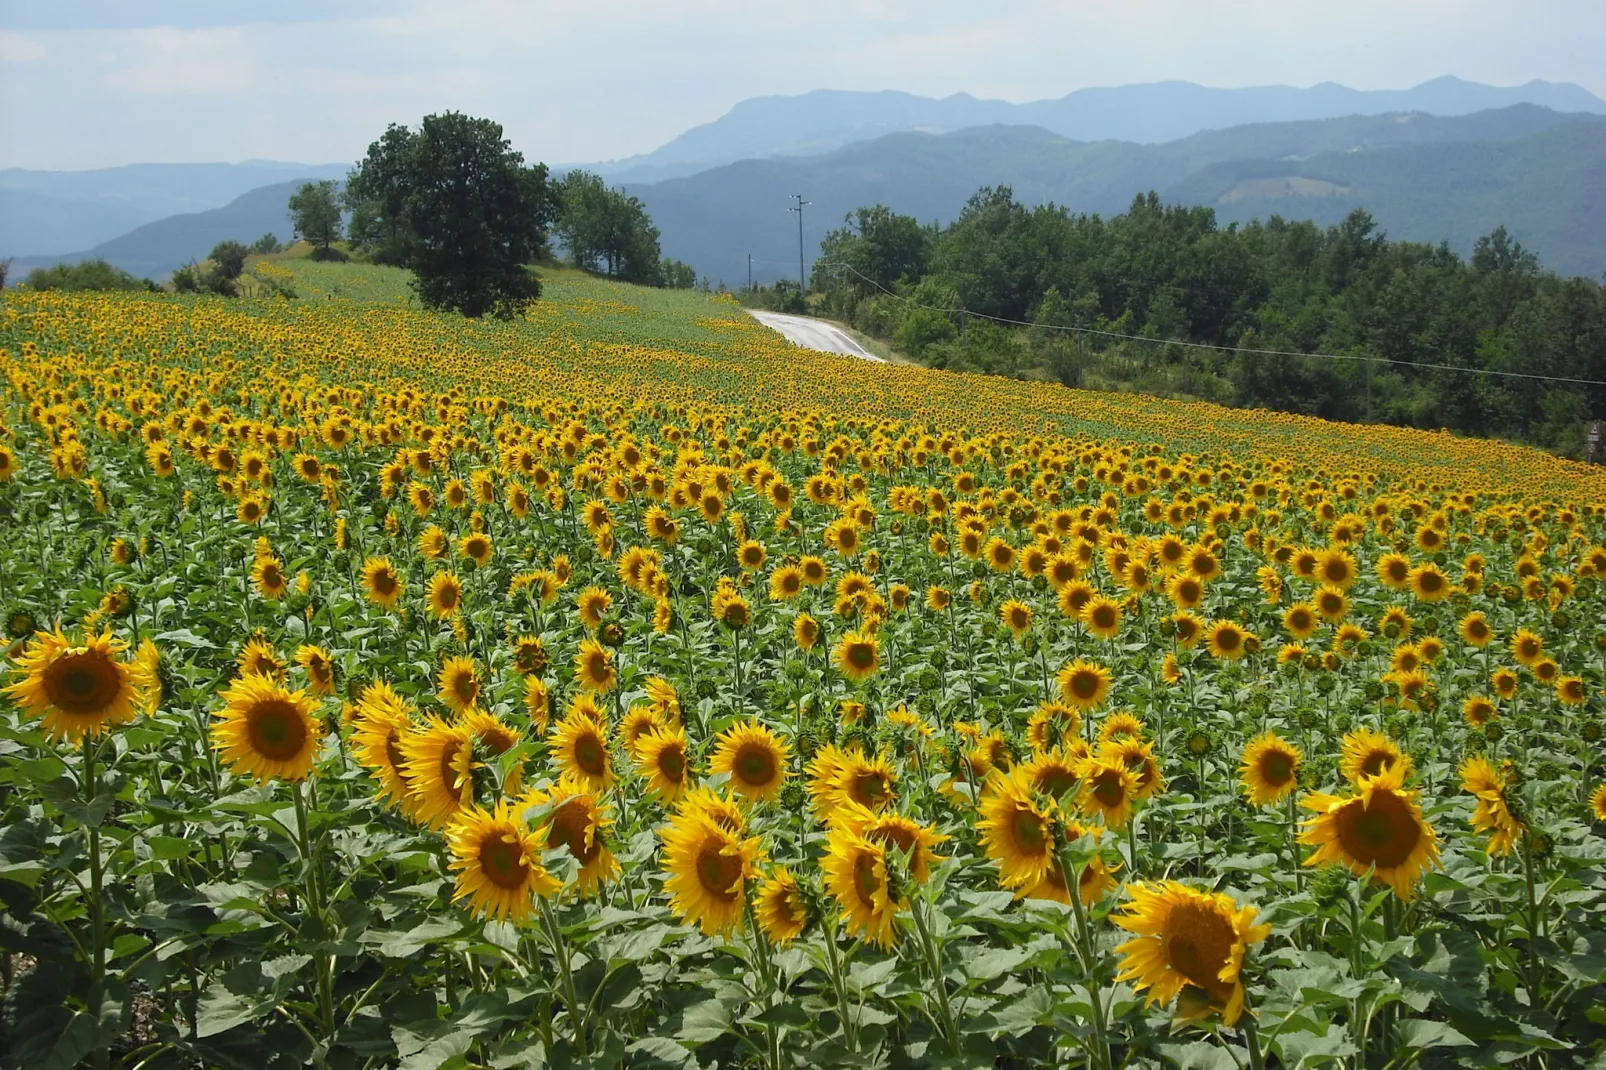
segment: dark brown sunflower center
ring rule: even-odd
[[[1171,967],[1186,978],[1194,986],[1204,990],[1215,1000],[1224,1001],[1230,990],[1217,976],[1229,961],[1236,935],[1230,922],[1215,911],[1204,906],[1189,903],[1172,907],[1168,918],[1164,937],[1167,961]]]
[[[247,719],[250,741],[255,752],[272,761],[288,761],[300,753],[307,742],[308,732],[299,711],[290,703],[279,699],[270,699],[255,704],[249,712]]]
[[[396,589],[396,577],[388,570],[381,569],[374,572],[371,583],[375,592],[382,595],[388,595]]]
[[[488,880],[500,888],[511,890],[520,888],[525,882],[528,872],[522,851],[509,833],[494,833],[486,836],[479,851],[480,868]]]
[[[874,647],[868,643],[861,642],[849,644],[846,650],[846,659],[851,666],[858,670],[865,671],[873,667],[876,654]]]
[[[548,836],[549,842],[566,846],[572,855],[582,866],[588,864],[600,850],[601,844],[594,836],[587,837],[590,820],[586,807],[581,802],[569,801],[552,814]]]
[[[742,876],[742,868],[740,859],[724,850],[723,840],[710,840],[705,842],[699,851],[696,864],[699,881],[706,893],[726,901],[734,901],[737,897],[737,888]]]
[[[876,862],[874,856],[867,851],[856,854],[853,865],[853,873],[855,889],[864,905],[873,908],[876,904],[876,893],[882,888],[882,882],[875,869]]]
[[[457,768],[457,756],[461,748],[460,743],[454,742],[446,747],[441,756],[439,766],[439,775],[447,791],[455,794],[459,789],[459,783],[460,775]]]
[[[594,734],[588,732],[579,736],[574,743],[573,751],[575,763],[586,773],[593,776],[602,776],[606,769],[606,752],[600,741]]]
[[[685,754],[678,744],[664,746],[658,753],[658,769],[661,776],[666,780],[672,783],[679,783],[684,779],[686,768]]]
[[[1419,844],[1421,837],[1420,826],[1404,800],[1390,791],[1374,791],[1369,807],[1356,804],[1345,808],[1338,816],[1338,837],[1344,852],[1364,865],[1376,865],[1381,868],[1399,866],[1407,860]]]
[[[399,745],[399,733],[393,730],[385,740],[386,756],[392,769],[401,780],[405,783],[408,779],[405,769],[406,759]]]
[[[1028,809],[1017,809],[1012,817],[1011,830],[1017,848],[1026,854],[1040,854],[1046,849],[1046,833],[1043,820],[1040,816]]]
[[[777,770],[774,756],[768,748],[757,744],[749,744],[743,746],[738,752],[732,764],[733,770],[742,781],[751,785],[767,785],[776,778]]]
[[[1125,799],[1125,788],[1120,779],[1113,773],[1107,772],[1099,775],[1094,783],[1092,792],[1096,800],[1103,806],[1109,808],[1118,807]]]
[[[1360,768],[1365,776],[1377,776],[1392,766],[1394,762],[1394,755],[1389,751],[1382,749],[1377,749],[1368,753],[1362,762]]]
[[[107,656],[96,651],[84,651],[57,659],[45,670],[44,687],[51,704],[64,713],[81,716],[102,713],[117,700],[122,686],[121,677],[114,662]]]
[[[1269,784],[1273,786],[1281,786],[1289,782],[1293,776],[1293,763],[1291,757],[1284,753],[1274,751],[1268,753],[1262,758],[1261,767],[1261,776]]]
[[[472,674],[460,673],[452,679],[451,689],[455,696],[466,704],[474,701],[479,692],[479,684]]]

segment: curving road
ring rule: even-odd
[[[755,319],[781,334],[797,346],[824,352],[851,356],[874,362],[885,363],[883,359],[865,350],[842,330],[827,322],[809,317],[754,310],[747,310]]]

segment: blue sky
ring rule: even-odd
[[[1058,96],[1081,87],[1179,78],[1217,86],[1338,82],[1359,88],[1400,88],[1446,74],[1504,86],[1539,79],[1574,82],[1606,98],[1606,3],[1601,0],[1008,0],[810,0],[808,4],[736,0],[279,0],[258,6],[207,0],[0,0],[0,166],[74,169],[137,162],[273,159],[319,162],[354,160],[390,120],[411,123],[428,112],[455,109],[497,119],[529,159],[581,163],[649,151],[690,126],[713,120],[742,98],[823,88],[894,89],[939,96],[958,91],[1018,101]]]

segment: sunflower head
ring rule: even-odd
[[[776,866],[760,886],[756,895],[754,909],[757,923],[771,942],[783,947],[788,945],[806,930],[811,920],[811,912],[808,900],[794,875],[785,866]]]
[[[248,673],[236,679],[224,692],[225,706],[217,715],[211,730],[213,744],[223,760],[236,774],[249,775],[261,782],[275,779],[300,780],[310,775],[323,730],[323,722],[315,716],[317,704],[302,691],[291,692],[271,678]]]
[[[1286,797],[1296,788],[1302,757],[1300,749],[1277,736],[1274,732],[1268,731],[1256,737],[1245,747],[1240,764],[1240,779],[1250,803],[1257,806],[1273,805]]]
[[[29,716],[42,718],[46,736],[78,743],[87,737],[98,738],[110,727],[134,720],[140,698],[134,667],[120,658],[127,645],[108,632],[86,635],[76,644],[59,631],[37,633],[36,640],[16,662],[21,678],[4,689]]]
[[[838,641],[833,651],[833,660],[840,671],[851,682],[858,683],[867,679],[879,669],[879,648],[875,636],[861,631],[854,631],[846,634]]]
[[[1133,882],[1126,887],[1131,900],[1122,914],[1111,916],[1114,923],[1135,936],[1115,949],[1121,957],[1119,980],[1131,981],[1138,991],[1147,990],[1147,1004],[1168,1003],[1185,993],[1177,1008],[1181,1018],[1197,1018],[1218,1012],[1226,1025],[1233,1025],[1243,1013],[1245,994],[1240,975],[1248,947],[1270,935],[1270,926],[1253,924],[1257,913],[1254,907],[1241,907],[1224,893],[1200,891],[1174,881]]]
[[[670,908],[680,917],[710,935],[727,933],[742,926],[747,884],[756,877],[756,867],[763,854],[758,837],[743,839],[740,831],[728,828],[697,807],[678,811],[661,833],[664,844],[665,889],[670,895]]]
[[[572,711],[551,729],[549,740],[551,752],[563,776],[592,791],[604,791],[613,784],[615,777],[609,748],[610,742],[606,721]]]
[[[475,914],[518,923],[527,920],[534,910],[535,897],[548,897],[560,890],[562,884],[541,865],[542,839],[512,812],[507,801],[501,799],[489,813],[477,806],[463,812],[447,831],[447,841],[451,856],[450,869],[457,874],[453,901],[467,899]]]
[[[896,915],[908,903],[893,886],[885,845],[869,839],[847,827],[839,827],[832,830],[827,839],[827,853],[822,862],[826,889],[840,908],[844,929],[884,949],[890,949],[896,941]]]
[[[1399,760],[1375,776],[1363,776],[1356,784],[1354,793],[1342,797],[1312,792],[1300,804],[1312,813],[1299,837],[1300,842],[1318,848],[1304,863],[1315,867],[1330,862],[1340,862],[1358,877],[1370,873],[1390,886],[1402,900],[1413,898],[1415,884],[1423,869],[1438,862],[1438,846],[1435,832],[1422,816],[1416,793],[1403,788],[1407,765]]]
[[[790,753],[789,746],[764,725],[756,721],[732,726],[720,735],[710,766],[712,774],[729,774],[731,789],[746,798],[755,801],[772,799],[778,795],[788,774],[786,766]]]

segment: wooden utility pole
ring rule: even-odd
[[[803,227],[803,213],[804,207],[812,203],[803,199],[801,193],[792,195],[797,204],[788,209],[797,213],[798,219],[800,300],[806,292]]]

